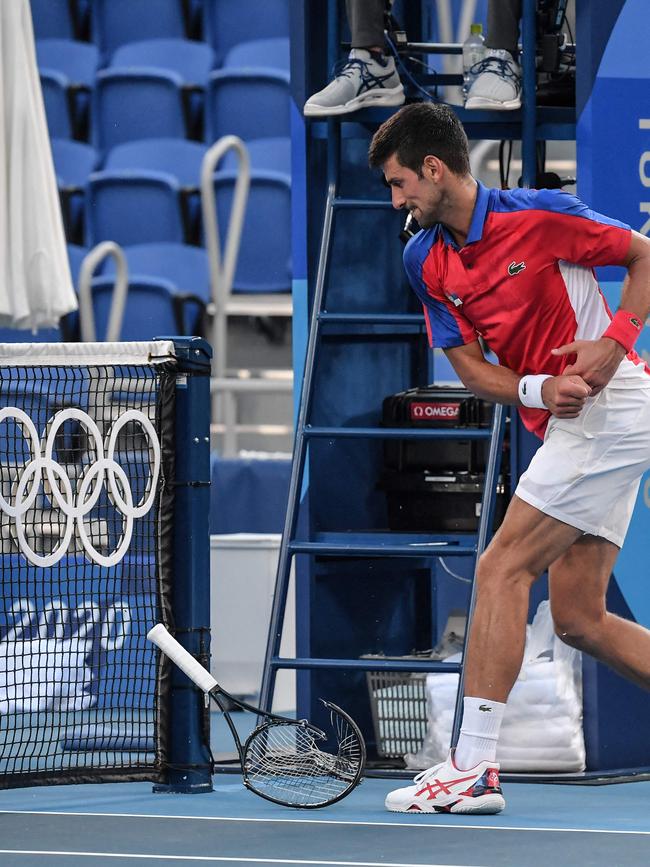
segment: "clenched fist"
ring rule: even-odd
[[[592,390],[582,377],[576,374],[551,377],[545,380],[542,385],[542,399],[551,413],[559,418],[574,418],[578,417],[584,406],[586,399],[592,394]]]

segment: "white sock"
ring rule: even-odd
[[[496,757],[496,751],[499,733],[506,705],[500,702],[473,697],[465,697],[463,701],[463,716],[460,734],[454,756],[454,763],[459,770],[469,770],[483,761],[494,762]]]

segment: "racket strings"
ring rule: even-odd
[[[302,723],[270,723],[253,735],[246,748],[245,776],[249,785],[260,794],[292,805],[313,806],[324,804],[337,799],[356,783],[363,760],[363,751],[356,733],[337,715],[330,738],[316,737],[313,730]],[[327,752],[320,748],[320,743],[333,751]]]

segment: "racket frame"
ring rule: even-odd
[[[277,723],[295,727],[302,726],[315,735],[317,739],[327,740],[327,736],[323,731],[305,719],[298,720],[266,712],[235,698],[219,687],[209,693],[222,712],[237,746],[240,759],[243,781],[246,787],[260,797],[282,806],[303,809],[316,809],[333,804],[345,797],[360,783],[365,768],[366,756],[365,742],[361,732],[354,720],[339,706],[323,699],[319,699],[324,706],[340,716],[351,728],[356,738],[360,753],[358,765],[354,776],[347,786],[337,795],[321,803],[307,804],[293,804],[288,801],[275,798],[261,791],[249,781],[246,769],[246,756],[250,744],[262,730]],[[256,713],[264,719],[248,736],[243,745],[228,712],[217,698],[220,694],[246,710]]]
[[[197,661],[168,631],[162,624],[157,624],[147,635],[148,639],[158,646],[164,658],[177,665],[194,684],[213,700],[223,714],[235,744],[239,758],[244,785],[255,794],[264,799],[283,806],[304,809],[315,809],[335,803],[349,794],[360,782],[365,767],[366,755],[365,741],[359,728],[352,718],[342,709],[334,703],[320,699],[324,706],[337,714],[349,725],[357,740],[360,752],[360,758],[355,776],[346,788],[336,796],[322,803],[310,804],[293,804],[287,801],[274,798],[254,787],[248,779],[245,764],[247,750],[250,743],[262,729],[274,723],[282,723],[293,726],[302,726],[307,729],[319,740],[327,740],[327,734],[306,719],[296,719],[272,713],[235,697],[223,688],[202,664]],[[257,725],[243,743],[232,720],[226,702],[230,706],[234,705],[257,716]]]

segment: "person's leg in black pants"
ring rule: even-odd
[[[511,110],[519,108],[521,104],[521,72],[517,60],[518,56],[519,26],[521,14],[521,0],[491,0],[488,4],[488,27],[485,58],[478,66],[475,79],[469,90],[465,108],[472,109]]]

